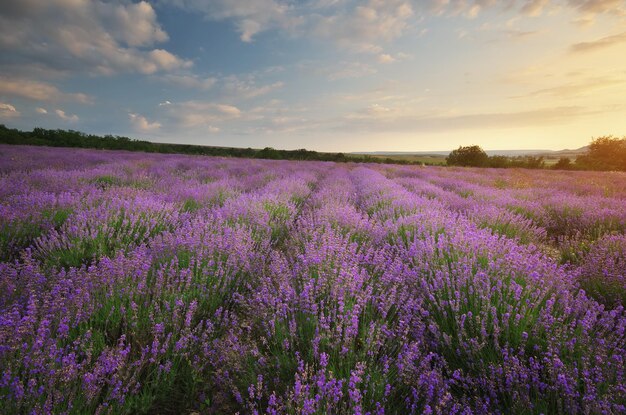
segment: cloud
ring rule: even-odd
[[[314,119],[309,118],[312,112],[312,108],[299,106],[286,105],[279,100],[271,100],[251,109],[245,114],[244,118],[248,123],[245,128],[238,131],[245,134],[262,134],[285,133],[292,133],[315,130],[323,126],[319,122]]]
[[[421,113],[400,108],[391,108],[379,106],[370,106],[345,116],[337,123],[338,129],[354,131],[445,131],[477,129],[499,129],[522,128],[532,125],[555,125],[571,122],[576,119],[606,112],[603,110],[593,110],[576,106],[555,107],[513,112],[495,112],[462,114],[430,113]]]
[[[165,116],[171,120],[173,125],[184,128],[203,128],[216,127],[215,124],[230,120],[237,119],[242,116],[242,111],[238,108],[232,105],[201,101],[192,100],[179,103],[175,103],[162,107],[166,111]]]
[[[480,112],[476,113],[458,113],[446,110],[422,111],[406,105],[402,102],[380,104],[374,103],[338,117],[310,117],[310,110],[301,115],[287,109],[279,111],[261,109],[262,115],[241,132],[252,134],[263,133],[289,133],[314,131],[347,131],[353,133],[439,132],[471,130],[493,130],[526,128],[530,126],[550,126],[568,124],[583,118],[618,110],[616,107],[610,108],[593,109],[577,106],[564,106],[537,108],[532,110]]]
[[[371,0],[364,4],[359,4],[354,7],[326,16],[319,16],[314,24],[313,32],[316,36],[336,42],[340,46],[353,51],[378,54],[382,54],[384,44],[402,36],[409,27],[414,16],[414,10],[412,4],[407,1],[391,0],[387,1]]]
[[[36,107],[36,112],[40,114],[44,114],[44,115],[48,113],[48,111],[44,108],[38,107],[37,109]]]
[[[330,40],[347,49],[378,54],[382,52],[380,44],[395,39],[405,32],[413,15],[413,7],[410,1],[402,0],[371,0],[364,2],[329,1],[305,2],[300,3],[286,0],[214,0],[210,1],[190,0],[161,0],[161,4],[167,4],[189,11],[202,13],[207,19],[232,21],[243,42],[251,42],[256,35],[268,30],[275,29]]]
[[[255,76],[244,77],[230,76],[222,79],[223,87],[223,92],[225,96],[236,100],[245,99],[250,99],[265,95],[275,90],[280,89],[284,86],[284,83],[280,81],[269,84],[257,86]]]
[[[217,79],[213,77],[208,77],[204,78],[193,74],[188,74],[184,75],[180,74],[167,74],[160,77],[160,79],[168,83],[178,86],[191,89],[195,89],[206,90],[210,89],[217,83]]]
[[[509,40],[520,40],[528,38],[536,35],[540,33],[539,31],[535,31],[535,30],[528,31],[516,29],[508,29],[501,32],[504,37]]]
[[[405,53],[399,52],[401,53],[391,54],[385,53],[377,55],[377,61],[380,63],[385,64],[398,62],[405,61],[412,58],[411,55]]]
[[[168,40],[166,32],[158,24],[155,11],[149,3],[142,1],[137,3],[125,2],[112,2],[101,0],[47,0],[43,2],[31,0],[6,0],[3,5],[3,12],[0,16],[0,45],[6,58],[5,64],[36,64],[55,72],[67,73],[110,74],[122,72],[133,72],[147,74],[190,67],[192,62],[181,58],[163,49],[153,48],[154,44]]]
[[[521,12],[526,15],[532,16],[536,16],[542,14],[543,10],[550,2],[550,0],[527,0],[521,9]]]
[[[161,128],[161,124],[157,122],[149,122],[144,116],[137,114],[133,113],[129,113],[129,117],[132,125],[135,130],[139,132],[145,133],[155,131]]]
[[[392,63],[396,61],[396,59],[392,56],[389,54],[381,54],[379,55],[378,55],[377,59],[379,63]]]
[[[300,18],[292,13],[294,9],[288,2],[271,0],[214,0],[210,1],[190,0],[162,0],[161,3],[172,5],[188,11],[200,12],[209,20],[228,20],[233,21],[242,42],[252,42],[255,35],[272,28],[291,30],[301,22]]]
[[[144,1],[137,3],[125,4],[119,4],[114,7],[105,7],[99,6],[102,14],[103,20],[107,22],[112,34],[117,37],[118,41],[123,42],[133,47],[149,46],[157,42],[162,42],[168,40],[168,34],[158,25],[155,12],[151,5]]]
[[[141,72],[148,74],[154,73],[158,71],[170,71],[181,68],[188,68],[192,66],[191,61],[183,61],[178,57],[163,49],[155,49],[147,53],[149,57],[142,66]]]
[[[571,82],[554,87],[537,90],[529,94],[528,96],[539,96],[548,95],[556,97],[565,98],[587,94],[596,90],[626,84],[626,80],[622,79],[606,77],[593,77],[580,82]]]
[[[624,0],[618,0],[510,0],[506,1],[488,0],[476,0],[472,1],[464,0],[430,0],[419,3],[421,7],[426,9],[435,14],[439,14],[464,15],[469,18],[475,17],[481,12],[488,9],[517,10],[523,15],[532,16],[537,16],[541,14],[548,8],[558,8],[564,6],[571,8],[581,14],[588,15],[592,15],[604,13],[622,13],[624,6]]]
[[[583,53],[590,52],[606,48],[622,43],[626,42],[626,32],[622,32],[622,33],[605,37],[592,41],[586,42],[582,42],[571,45],[569,49],[571,53]]]
[[[160,0],[159,3],[202,14],[208,20],[233,22],[242,42],[251,42],[258,34],[270,30],[279,30],[306,37],[327,40],[344,49],[359,53],[368,53],[383,56],[386,44],[412,31],[419,31],[419,25],[426,18],[432,16],[464,16],[469,19],[473,19],[485,11],[492,10],[515,13],[520,16],[537,16],[552,9],[567,8],[572,9],[583,18],[589,20],[598,14],[609,13],[619,15],[625,13],[624,0],[508,0],[504,1],[490,0],[368,0],[360,1],[338,0],[313,0],[300,2],[288,0]]]
[[[7,103],[0,102],[0,118],[5,118],[5,119],[18,117],[21,115],[19,111],[15,110],[17,109],[12,105]]]
[[[66,114],[63,110],[59,109],[57,109],[53,112],[60,118],[65,121],[72,122],[76,122],[80,119],[77,115],[73,114]]]
[[[92,97],[82,93],[65,93],[61,91],[56,87],[47,83],[17,78],[12,78],[0,77],[0,95],[10,95],[40,101],[69,101],[83,103],[92,103]]]
[[[258,79],[259,75],[266,74],[255,72],[246,76],[238,75],[234,75],[215,77],[211,76],[207,77],[200,76],[193,74],[167,74],[157,77],[161,81],[184,88],[205,91],[210,90],[222,100],[233,101],[247,100],[268,94],[284,87],[284,82],[280,81],[264,84],[259,84]],[[270,74],[277,69],[273,69]]]
[[[582,13],[589,14],[597,14],[609,12],[614,12],[619,11],[623,9],[624,4],[623,0],[568,0],[568,3],[570,6],[575,8]]]

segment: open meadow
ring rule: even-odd
[[[626,173],[432,167],[240,159],[21,146],[0,146],[0,414],[154,413],[159,414],[620,414],[626,410]]]

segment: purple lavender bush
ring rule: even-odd
[[[250,413],[255,414],[612,414],[626,413],[626,282],[626,175],[619,173],[433,168],[235,159],[71,149],[2,146],[0,162],[0,414]]]
[[[602,303],[608,306],[626,305],[626,235],[607,235],[592,244],[587,253],[582,255],[583,259],[579,269],[578,269],[581,286],[595,298]]]

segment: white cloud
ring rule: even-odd
[[[378,55],[377,59],[379,63],[392,63],[396,61],[396,59],[392,56],[389,54],[381,54],[379,55]]]
[[[162,42],[168,40],[168,34],[158,25],[155,12],[151,5],[144,1],[133,4],[119,4],[113,7],[105,7],[99,6],[104,19],[108,24],[111,29],[111,34],[117,37],[118,41],[126,43],[127,45],[136,47],[143,46],[150,46],[157,42]]]
[[[0,102],[0,118],[15,118],[20,116],[20,112],[16,110],[16,109],[13,105],[6,103]]]
[[[188,68],[192,66],[191,61],[183,61],[179,58],[171,53],[163,49],[154,49],[147,54],[152,59],[148,59],[145,65],[153,65],[153,68],[148,69],[145,73],[152,73],[156,72],[160,70],[169,71],[180,68]]]
[[[0,15],[0,47],[16,58],[40,65],[53,72],[85,72],[91,74],[111,74],[121,72],[136,72],[145,74],[191,67],[192,63],[162,49],[154,49],[153,45],[169,38],[157,22],[156,13],[150,4],[144,1],[136,3],[124,2],[119,3],[100,0],[48,0],[44,2],[29,0],[6,0],[2,7],[9,11]]]
[[[129,117],[132,125],[135,130],[144,133],[155,131],[161,128],[161,124],[158,122],[149,122],[146,117],[138,114],[133,113],[129,113]]]
[[[38,107],[37,109],[36,107],[36,112],[40,114],[46,114],[49,112],[44,108]]]
[[[91,97],[82,93],[65,93],[61,91],[56,87],[47,83],[17,78],[0,77],[0,94],[5,95],[10,95],[40,101],[71,101],[83,103],[91,103]]]
[[[172,122],[175,126],[186,128],[218,128],[215,124],[242,117],[242,111],[238,108],[232,105],[201,101],[196,101],[192,100],[179,103],[174,103],[163,107],[166,111],[166,115]]]
[[[384,1],[380,0],[370,0],[366,3],[358,5],[351,9],[341,11],[335,14],[319,17],[314,26],[314,33],[319,37],[328,39],[347,49],[359,52],[381,54],[383,49],[380,45],[398,38],[405,33],[410,26],[414,16],[414,10],[412,5],[409,1],[397,0]]]
[[[72,122],[76,122],[80,119],[77,115],[73,114],[66,114],[63,110],[59,109],[57,109],[53,112],[60,118],[65,121]]]
[[[380,63],[385,64],[398,62],[402,61],[406,61],[412,57],[408,54],[400,52],[401,53],[393,54],[383,53],[378,55],[376,60]]]
[[[403,35],[418,25],[424,17],[435,15],[460,15],[470,19],[474,18],[484,11],[491,9],[507,11],[514,10],[520,15],[537,16],[549,9],[568,7],[587,19],[601,13],[625,14],[624,0],[509,0],[505,1],[489,0],[369,0],[359,1],[337,0],[314,0],[302,2],[295,2],[291,0],[160,0],[161,3],[176,6],[189,11],[202,13],[207,19],[232,21],[243,42],[251,42],[258,33],[273,29],[284,30],[328,40],[344,48],[358,52],[378,54],[383,53],[383,45]]]

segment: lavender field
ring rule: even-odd
[[[626,173],[414,167],[232,159],[88,150],[0,146],[0,414],[172,413],[198,414],[619,414],[626,410]]]

